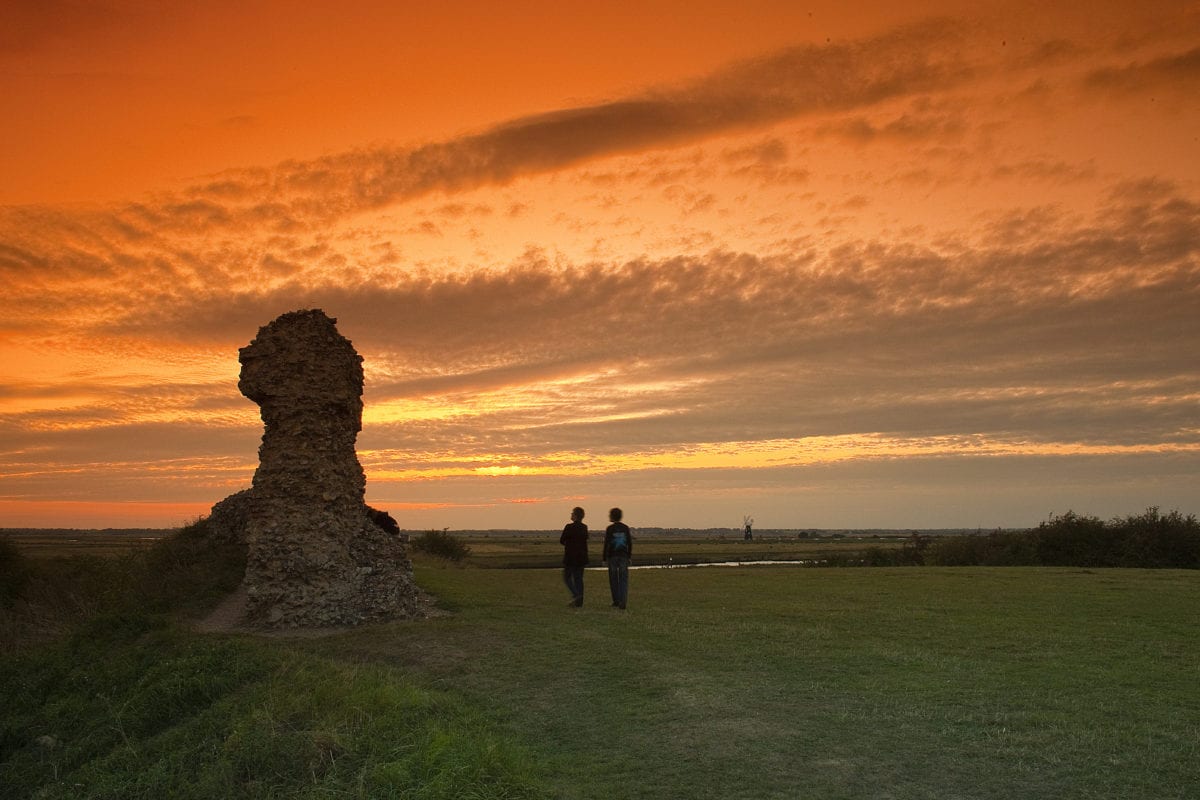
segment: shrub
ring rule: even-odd
[[[924,564],[924,545],[917,547],[906,542],[902,548],[885,548],[877,546],[869,547],[862,552],[859,562],[862,566],[877,567],[887,567],[920,566]]]
[[[1095,517],[1078,515],[1068,510],[1067,514],[1044,521],[1032,534],[1036,553],[1034,563],[1047,566],[1110,567],[1120,565],[1119,546],[1120,532]]]
[[[470,547],[444,530],[439,531],[435,529],[421,533],[411,541],[414,549],[445,559],[458,562],[466,558],[470,553]]]
[[[1157,507],[1150,507],[1143,514],[1114,520],[1111,524],[1122,532],[1122,559],[1126,564],[1147,567],[1200,568],[1200,523],[1194,515],[1183,516],[1177,510],[1161,516]]]
[[[924,556],[926,564],[938,566],[1017,566],[1037,564],[1034,541],[1028,532],[996,531],[985,535],[970,535],[937,538],[927,547]]]
[[[968,566],[980,564],[979,547],[981,537],[961,536],[938,537],[927,550],[925,554],[925,564],[936,566]]]
[[[999,531],[983,536],[960,536],[940,538],[927,548],[924,563],[941,566],[1068,566],[1079,567],[1200,568],[1200,525],[1194,515],[1184,516],[1175,510],[1163,516],[1154,506],[1142,514],[1105,522],[1095,517],[1076,514],[1070,511],[1060,516],[1053,516],[1033,530],[1017,532]]]
[[[900,550],[891,550],[876,546],[865,549],[862,555],[862,564],[865,566],[880,567],[901,566],[907,563]]]

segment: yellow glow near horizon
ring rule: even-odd
[[[369,481],[390,482],[466,477],[599,475],[637,470],[753,469],[817,465],[856,460],[920,456],[972,455],[989,457],[1016,456],[1128,455],[1154,453],[1200,453],[1200,444],[1110,445],[992,441],[952,436],[921,439],[899,439],[878,435],[854,435],[846,436],[690,445],[674,450],[616,454],[590,454],[586,458],[574,453],[551,453],[498,464],[476,465],[480,461],[506,460],[500,457],[475,457],[457,465],[398,469],[386,466],[387,455],[367,468]],[[461,461],[450,453],[437,460]]]
[[[375,401],[365,407],[363,413],[363,426],[480,417],[497,414],[564,408],[576,412],[560,419],[506,424],[505,428],[522,430],[554,425],[605,422],[646,418],[671,413],[671,407],[626,412],[614,411],[617,399],[668,393],[682,388],[702,385],[704,380],[647,381],[622,384],[616,389],[606,386],[619,376],[616,370],[608,369],[530,383],[515,383],[499,389],[470,393],[451,393],[413,398],[398,398]],[[564,396],[570,394],[573,398],[569,404],[564,404]],[[585,392],[582,387],[592,387]]]

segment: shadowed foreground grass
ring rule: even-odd
[[[627,613],[609,609],[603,573],[588,572],[588,606],[570,610],[556,572],[421,569],[418,578],[457,611],[454,616],[417,625],[392,624],[302,645],[330,658],[392,663],[424,677],[432,687],[452,687],[480,705],[538,755],[557,797],[834,798],[1190,797],[1200,781],[1200,700],[1195,683],[1200,662],[1200,574],[1189,571],[1026,569],[886,569],[711,568],[636,572]]]
[[[353,665],[307,656],[265,643],[191,633],[144,614],[94,618],[64,642],[0,662],[0,695],[4,700],[4,720],[0,727],[0,797],[75,798],[445,798],[540,798],[527,755],[501,739],[476,710],[453,694],[418,687],[402,673],[384,666]]]

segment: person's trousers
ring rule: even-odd
[[[608,575],[613,604],[621,608],[625,608],[627,603],[628,587],[629,556],[621,555],[611,555],[608,560]]]
[[[566,586],[572,597],[577,605],[582,605],[584,589],[583,577],[584,575],[584,565],[578,565],[576,566],[565,566],[563,570],[563,579]]]

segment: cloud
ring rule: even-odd
[[[348,317],[372,321],[364,332],[374,346],[394,337],[396,350],[425,350],[440,358],[478,336],[514,341],[540,338],[546,324],[564,324],[582,308],[593,318],[619,317],[633,330],[654,330],[664,308],[688,316],[688,336],[707,330],[700,340],[724,338],[729,317],[758,317],[775,308],[782,319],[799,311],[815,324],[846,324],[858,315],[856,307],[892,314],[939,310],[946,314],[975,299],[971,289],[986,286],[992,306],[1020,308],[1039,298],[1061,296],[1074,301],[1109,291],[1118,298],[1128,291],[1147,291],[1157,283],[1186,283],[1197,248],[1197,207],[1166,184],[1141,183],[1116,186],[1112,203],[1089,222],[1037,210],[1019,217],[1000,217],[975,245],[936,246],[849,240],[827,251],[754,255],[716,250],[711,255],[573,265],[533,252],[504,269],[459,275],[393,273],[386,282],[346,282],[336,270],[298,273],[298,263],[324,262],[333,257],[327,247],[285,239],[261,257],[275,283],[222,281],[222,265],[208,260],[190,265],[186,252],[131,254],[75,249],[74,258],[54,263],[63,285],[92,281],[91,297],[65,297],[63,303],[101,301],[113,310],[84,323],[88,335],[144,337],[156,332],[171,342],[230,342],[261,325],[264,312],[307,304],[349,309]],[[4,252],[19,287],[24,265],[38,258],[21,248],[10,248]],[[146,291],[156,291],[155,301],[119,308]],[[590,331],[568,331],[564,343],[591,338]],[[702,202],[705,196],[676,191],[684,202]],[[184,291],[158,287],[161,281],[182,281]],[[1032,165],[1029,170],[1056,172],[1055,165]],[[17,294],[23,301],[36,302],[34,294]],[[620,330],[608,342],[624,340]],[[215,268],[216,276],[197,273]]]
[[[1184,52],[1163,56],[1142,62],[1134,62],[1118,67],[1109,66],[1090,71],[1083,79],[1083,86],[1090,90],[1124,95],[1151,92],[1167,92],[1191,97],[1200,87],[1200,46]]]
[[[776,165],[786,163],[788,159],[788,145],[778,137],[773,136],[746,146],[725,149],[722,154],[723,160],[734,165],[741,165],[745,163],[756,166]]]
[[[256,263],[266,284],[286,276],[290,259],[262,243],[265,237],[302,237],[341,218],[436,191],[457,192],[578,164],[587,160],[672,145],[764,125],[798,115],[863,107],[894,97],[956,84],[972,75],[960,31],[948,22],[930,22],[859,42],[798,47],[729,67],[690,83],[599,104],[520,118],[475,134],[413,147],[381,147],[352,151],[308,161],[287,161],[275,167],[229,171],[179,193],[164,193],[114,208],[7,207],[0,210],[0,272],[11,274],[14,287],[38,288],[46,275],[53,284],[73,280],[81,292],[137,273],[162,292],[196,288],[200,282],[226,283],[255,278],[246,265]],[[787,156],[779,143],[768,143],[756,153],[763,180],[785,175],[778,159]],[[712,204],[699,195],[685,207],[696,210]],[[808,172],[791,170],[791,180],[805,181]],[[461,203],[450,202],[443,217]]]
[[[410,148],[379,147],[343,153],[311,161],[286,161],[271,171],[228,172],[210,183],[214,200],[227,201],[240,195],[244,200],[234,213],[241,216],[261,209],[269,196],[289,197],[287,218],[323,219],[405,200],[436,190],[455,192],[482,185],[506,183],[520,176],[564,168],[591,159],[671,145],[768,124],[799,115],[865,107],[892,98],[956,85],[974,75],[960,29],[941,20],[902,29],[871,39],[852,43],[797,47],[723,69],[693,83],[590,106],[566,109],[517,119],[476,134]],[[192,224],[216,224],[223,220],[210,209],[199,205],[192,209]],[[209,188],[199,185],[191,193],[202,198]]]
[[[178,270],[166,282],[185,283],[191,280],[186,264],[204,262],[205,277],[221,281],[245,271],[247,262],[266,266],[270,278],[279,278],[278,263],[264,259],[262,236],[299,237],[342,218],[437,191],[453,193],[576,165],[586,161],[745,131],[803,115],[854,114],[841,124],[839,134],[865,141],[883,137],[907,141],[958,135],[965,125],[950,107],[929,101],[930,94],[962,86],[1000,67],[986,62],[964,27],[945,21],[930,21],[859,41],[792,48],[724,68],[697,80],[599,104],[519,118],[473,135],[411,147],[376,147],[262,168],[229,171],[178,193],[165,193],[114,208],[84,209],[11,208],[0,210],[0,269],[19,270],[31,284],[44,271],[85,280],[111,280],[113,262],[150,263],[153,271]],[[750,149],[724,155],[731,175],[756,177],[764,184],[807,182],[811,172],[788,165],[788,146],[777,138],[769,138]],[[911,101],[911,109],[886,121],[861,113],[886,103]],[[441,204],[448,213],[468,205],[454,201]],[[665,173],[657,180],[666,187],[679,178]],[[429,224],[425,232],[436,236],[438,229]]]
[[[1166,442],[1195,439],[1194,408],[1200,377],[1185,356],[1200,347],[1200,208],[1168,183],[1142,181],[1115,186],[1108,202],[1089,219],[1041,209],[996,218],[994,227],[939,244],[851,239],[827,250],[752,254],[719,249],[704,255],[577,264],[532,252],[503,269],[459,274],[395,274],[386,283],[300,280],[285,273],[271,285],[206,284],[135,306],[145,287],[124,281],[81,301],[107,310],[83,323],[76,335],[111,349],[153,347],[224,355],[235,366],[236,352],[266,320],[292,308],[320,307],[340,319],[340,328],[368,360],[367,404],[437,412],[378,428],[383,444],[400,440],[416,450],[533,453],[551,448],[584,451],[875,432],[898,436],[977,434],[1017,441]],[[98,384],[96,406],[38,415],[29,428],[103,421],[129,425],[149,408],[173,409],[184,397],[205,398],[209,409],[236,408],[241,401],[234,388],[183,386],[176,402],[149,387],[124,399]]]
[[[863,144],[879,140],[884,140],[908,143],[927,141],[943,142],[961,137],[968,128],[960,115],[948,114],[907,113],[881,124],[861,116],[823,126],[819,129],[819,133],[834,135],[856,143]]]
[[[1029,159],[1015,163],[1007,163],[999,164],[992,169],[992,177],[1005,180],[1036,181],[1053,182],[1059,184],[1092,180],[1098,175],[1094,159],[1082,164],[1070,163],[1063,161],[1050,161],[1039,159]]]
[[[802,241],[779,253],[741,253],[718,247],[709,254],[577,265],[533,253],[503,269],[451,275],[393,272],[383,281],[339,269],[340,254],[321,241],[287,236],[247,250],[238,242],[197,252],[147,233],[151,245],[115,247],[113,238],[59,215],[54,224],[73,235],[56,245],[57,259],[37,254],[48,245],[38,227],[45,210],[7,212],[30,225],[13,225],[31,238],[0,249],[11,309],[5,320],[9,330],[36,331],[48,315],[60,321],[57,335],[90,338],[110,348],[155,346],[195,350],[237,346],[265,320],[292,308],[319,306],[346,320],[357,343],[395,358],[443,366],[420,368],[430,375],[484,372],[518,362],[557,364],[574,358],[583,363],[678,350],[751,360],[774,347],[809,352],[837,330],[843,347],[869,346],[869,339],[853,337],[871,319],[876,336],[913,340],[933,313],[941,324],[958,324],[960,336],[977,336],[1000,324],[996,349],[1029,350],[1012,332],[1020,328],[1053,352],[1069,346],[1083,352],[1096,335],[1079,326],[1076,338],[1055,342],[1063,312],[1112,303],[1114,319],[1127,319],[1131,330],[1152,330],[1171,319],[1180,299],[1192,297],[1199,222],[1195,204],[1168,183],[1140,182],[1117,185],[1110,204],[1091,220],[1075,220],[1036,207],[1019,216],[1001,216],[973,242],[959,241],[936,246],[898,241],[847,241],[816,250]],[[571,323],[582,310],[588,319],[618,319],[621,325],[598,339],[593,328]],[[1060,164],[1018,164],[1022,176],[1061,173]],[[745,332],[771,332],[745,353]],[[676,192],[683,204],[704,202],[704,193]],[[1031,308],[1045,317],[1018,324],[1020,311]],[[1165,317],[1146,304],[1160,294]]]

